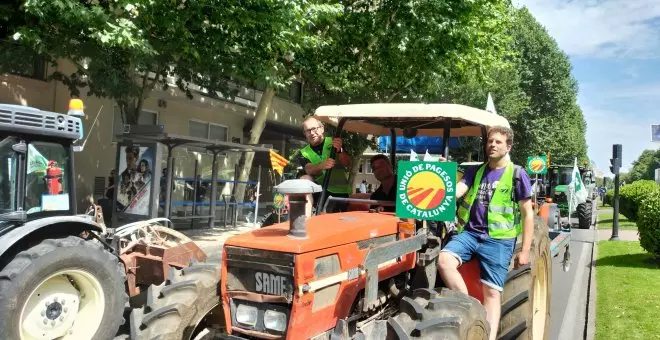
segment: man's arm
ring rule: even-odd
[[[527,264],[528,262],[534,231],[534,213],[531,199],[527,198],[519,202],[519,204],[523,226],[523,239],[522,248],[521,252],[526,253],[527,263],[519,263],[522,265]]]
[[[457,183],[456,190],[456,198],[458,199],[463,197],[467,192],[469,188],[463,181],[461,181]]]
[[[350,168],[351,163],[351,159],[349,155],[345,152],[340,152],[342,153],[338,153],[338,157],[337,157],[340,163],[344,166],[348,168]]]
[[[519,169],[519,179],[516,184],[515,191],[515,195],[518,202],[522,221],[523,237],[522,249],[516,256],[514,263],[516,268],[520,266],[529,264],[529,255],[533,238],[534,230],[534,214],[531,196],[531,182],[528,175],[524,169]]]

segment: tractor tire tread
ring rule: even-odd
[[[424,289],[418,289],[413,292],[412,297],[405,297],[401,300],[399,313],[387,320],[388,332],[387,339],[397,340],[408,339],[454,339],[467,340],[488,339],[489,330],[485,309],[479,301],[467,295],[445,288],[440,288],[436,290]]]
[[[29,281],[37,283],[48,275],[44,267],[61,265],[66,269],[66,262],[77,262],[73,267],[82,267],[90,271],[104,272],[104,277],[97,278],[106,293],[106,313],[94,337],[102,338],[114,337],[120,326],[125,323],[125,319],[116,315],[121,315],[128,300],[128,296],[125,291],[126,273],[123,265],[118,258],[109,252],[98,242],[85,240],[77,236],[68,235],[56,238],[43,239],[34,245],[16,254],[12,260],[7,263],[5,267],[0,269],[0,305],[12,305],[16,308],[22,307],[22,302],[8,302],[22,298],[19,296],[6,296],[10,294],[22,294],[22,288],[13,287],[20,284],[21,277],[31,277]],[[20,313],[20,311],[6,309],[7,315],[1,317],[0,328],[3,328],[2,321],[8,322],[12,313]],[[17,327],[13,325],[6,329],[16,329]]]
[[[220,275],[218,267],[200,262],[193,262],[191,266],[181,269],[170,268],[166,281],[158,285],[152,285],[148,288],[146,305],[131,312],[131,339],[137,340],[148,339],[174,340],[189,339],[199,321],[221,301],[218,292]]]

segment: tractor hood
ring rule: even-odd
[[[554,191],[557,192],[566,192],[567,190],[567,185],[558,185],[554,187]]]
[[[231,237],[226,241],[224,245],[299,254],[337,246],[397,233],[399,219],[392,213],[374,213],[358,211],[342,213],[326,214],[311,217],[307,219],[307,238],[297,238],[290,236],[289,231],[289,222],[284,222]]]

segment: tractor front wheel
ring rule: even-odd
[[[503,300],[498,335],[498,339],[511,339],[540,340],[547,339],[549,331],[551,295],[550,283],[552,274],[551,267],[551,259],[549,233],[547,223],[535,216],[533,241],[530,253],[530,264],[514,269],[512,262],[502,296]],[[518,239],[516,252],[521,249],[522,235]]]
[[[208,332],[209,322],[215,325],[224,323],[221,311],[220,297],[218,293],[220,278],[219,267],[215,265],[199,263],[194,263],[190,266],[179,270],[170,268],[168,280],[159,285],[152,285],[148,288],[146,306],[131,311],[131,339],[135,340],[148,339],[173,340],[184,340],[197,339],[204,332]],[[213,329],[214,332],[221,329]]]
[[[387,321],[387,339],[395,340],[412,339],[446,339],[469,340],[483,340],[488,339],[490,329],[486,317],[486,310],[475,298],[447,288],[442,288],[437,290],[425,289],[416,289],[411,297],[405,297],[400,301],[400,313]]]
[[[0,327],[7,339],[27,340],[38,339],[110,339],[114,337],[119,327],[123,323],[122,314],[128,298],[125,292],[125,272],[122,264],[99,243],[84,240],[74,236],[56,239],[47,239],[28,249],[17,254],[0,272]]]

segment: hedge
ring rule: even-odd
[[[656,188],[647,194],[640,204],[637,224],[640,237],[640,245],[647,251],[652,254],[657,258],[660,259],[660,186],[656,186]]]
[[[606,205],[613,206],[613,201],[614,189],[610,190],[608,190],[605,194],[603,198],[603,205]]]
[[[620,188],[619,199],[619,212],[632,222],[637,222],[637,215],[639,207],[643,199],[650,193],[658,188],[658,184],[651,180],[640,180],[624,186]]]

